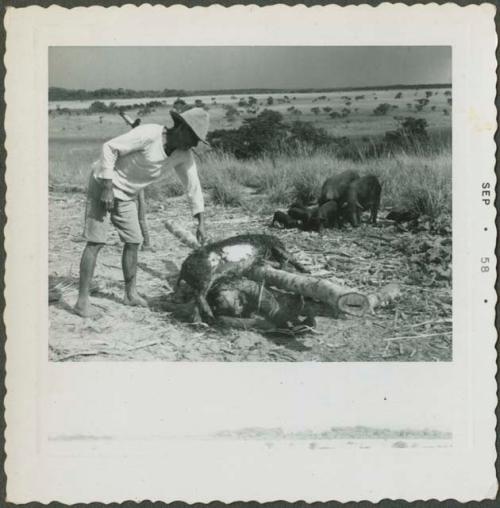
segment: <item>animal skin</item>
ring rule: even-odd
[[[247,234],[236,236],[217,242],[206,245],[193,251],[184,261],[182,265],[177,285],[183,280],[195,291],[195,295],[197,307],[203,317],[208,321],[213,321],[214,317],[206,298],[208,292],[215,281],[221,277],[232,276],[240,277],[257,264],[267,260],[278,262],[282,268],[288,263],[301,272],[308,274],[308,270],[292,257],[287,251],[283,243],[275,236],[260,234]]]
[[[207,296],[209,302],[217,317],[224,316],[235,318],[249,318],[252,314],[256,313],[263,317],[270,323],[279,328],[287,328],[289,322],[293,325],[306,324],[312,327],[316,325],[313,313],[306,304],[304,299],[297,295],[292,295],[274,291],[262,287],[260,283],[244,278],[233,278],[220,278],[214,283]],[[300,321],[299,316],[305,316],[305,321]]]

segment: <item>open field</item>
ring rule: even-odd
[[[150,309],[131,308],[122,304],[121,245],[115,232],[110,233],[110,241],[99,257],[95,280],[98,286],[93,301],[103,313],[96,321],[81,319],[70,311],[76,297],[85,201],[84,191],[92,162],[98,158],[102,142],[127,130],[121,118],[111,114],[78,115],[52,114],[49,121],[50,244],[49,263],[50,282],[67,284],[63,300],[50,306],[50,359],[55,360],[128,360],[321,361],[446,361],[452,358],[451,325],[451,265],[441,258],[451,257],[451,150],[447,143],[435,154],[401,154],[395,157],[359,161],[336,160],[324,152],[242,162],[229,155],[200,152],[199,172],[206,197],[208,233],[211,241],[246,232],[266,232],[278,235],[296,257],[310,268],[313,274],[370,293],[390,282],[400,283],[403,297],[371,316],[333,319],[319,316],[317,333],[295,338],[267,337],[253,331],[225,331],[193,327],[173,317],[166,305],[183,259],[190,251],[164,229],[163,222],[167,217],[188,230],[194,226],[175,176],[149,192],[148,217],[155,252],[140,252],[139,290],[149,298]],[[383,220],[377,227],[365,224],[358,229],[329,230],[324,234],[268,228],[272,211],[286,206],[305,187],[315,194],[324,178],[345,168],[378,175],[383,185],[381,218],[391,206],[404,205],[419,209],[433,220],[431,228],[423,223],[420,231],[406,231]],[[304,112],[299,116],[288,110],[288,103],[262,107],[280,110],[288,120],[312,121],[337,136],[380,136],[397,126],[392,114],[426,118],[430,131],[449,139],[450,118],[441,111],[449,105],[441,88],[421,113],[406,110],[405,104],[426,96],[424,90],[402,92],[402,99],[394,99],[397,91],[366,92],[345,94],[314,94],[306,99],[298,96],[292,105]],[[351,108],[359,107],[346,118],[331,118],[325,113],[310,113],[311,106],[341,108],[345,101],[341,95],[366,95],[364,100],[352,101]],[[246,111],[229,123],[220,97],[210,107],[211,129],[237,127]],[[169,111],[165,105],[143,118],[143,122],[165,123]],[[400,105],[384,118],[370,114],[380,102]],[[430,229],[437,224],[444,226],[438,234]],[[311,101],[321,95],[327,99]],[[202,98],[211,105],[211,97]]]
[[[451,128],[451,107],[448,103],[450,89],[439,89],[391,90],[295,94],[287,96],[283,94],[268,94],[251,96],[258,100],[254,106],[237,106],[240,100],[248,101],[249,96],[216,96],[214,102],[210,96],[181,98],[189,104],[194,104],[196,99],[201,100],[209,109],[211,126],[211,130],[237,128],[245,118],[251,118],[266,108],[284,114],[286,121],[298,120],[312,122],[317,127],[321,127],[334,136],[363,137],[380,135],[396,126],[393,116],[412,116],[426,119],[431,132],[449,132]],[[88,108],[92,101],[68,101],[55,103],[48,107],[55,109],[56,105],[66,108],[74,108],[72,115],[59,115],[53,110],[49,130],[50,139],[74,137],[81,138],[88,125],[88,120],[84,119],[83,108]],[[123,121],[118,116],[104,113],[93,115],[91,120],[92,130],[91,139],[109,138],[123,131]],[[168,110],[173,108],[174,99],[164,99],[163,106],[158,107],[144,118],[142,122],[157,123],[164,123]],[[114,102],[118,105],[147,103],[150,99],[125,99],[117,100],[101,101],[107,104]],[[384,116],[373,115],[374,108],[384,103],[390,104],[392,109]],[[426,92],[433,93],[429,98],[429,103],[420,113],[416,109],[417,101],[426,97]],[[239,111],[232,122],[226,116],[227,106],[233,106]],[[345,107],[351,112],[345,117],[331,119],[330,113],[336,112],[340,113]],[[136,116],[138,109],[129,111],[131,116]],[[267,98],[272,98],[272,104],[268,104]],[[317,115],[311,110],[318,107]],[[401,92],[401,98],[395,98]]]

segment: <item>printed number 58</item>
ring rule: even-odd
[[[488,264],[490,260],[489,259],[488,257],[482,257],[481,260],[481,264],[482,262],[483,266],[481,266],[481,272],[489,272],[489,268]]]

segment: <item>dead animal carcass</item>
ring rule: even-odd
[[[195,292],[196,302],[198,309],[206,320],[212,321],[214,317],[206,298],[208,292],[213,283],[221,277],[230,276],[240,277],[255,266],[267,260],[278,262],[282,268],[288,263],[301,272],[305,273],[309,271],[292,257],[287,251],[283,243],[275,236],[260,234],[246,234],[236,236],[198,248],[189,255],[182,264],[178,285],[183,279]]]

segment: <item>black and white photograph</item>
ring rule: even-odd
[[[497,366],[495,220],[496,46],[495,7],[491,4],[459,6],[450,2],[443,5],[221,6],[148,5],[18,7],[6,9],[5,96],[6,167],[5,286],[5,469],[7,501],[16,503],[231,502],[356,502],[448,500],[480,501],[497,497],[496,448]]]
[[[452,128],[453,105],[451,47],[339,47],[49,47],[48,129],[50,361],[150,360],[183,361],[394,361],[431,362],[452,360]]]

